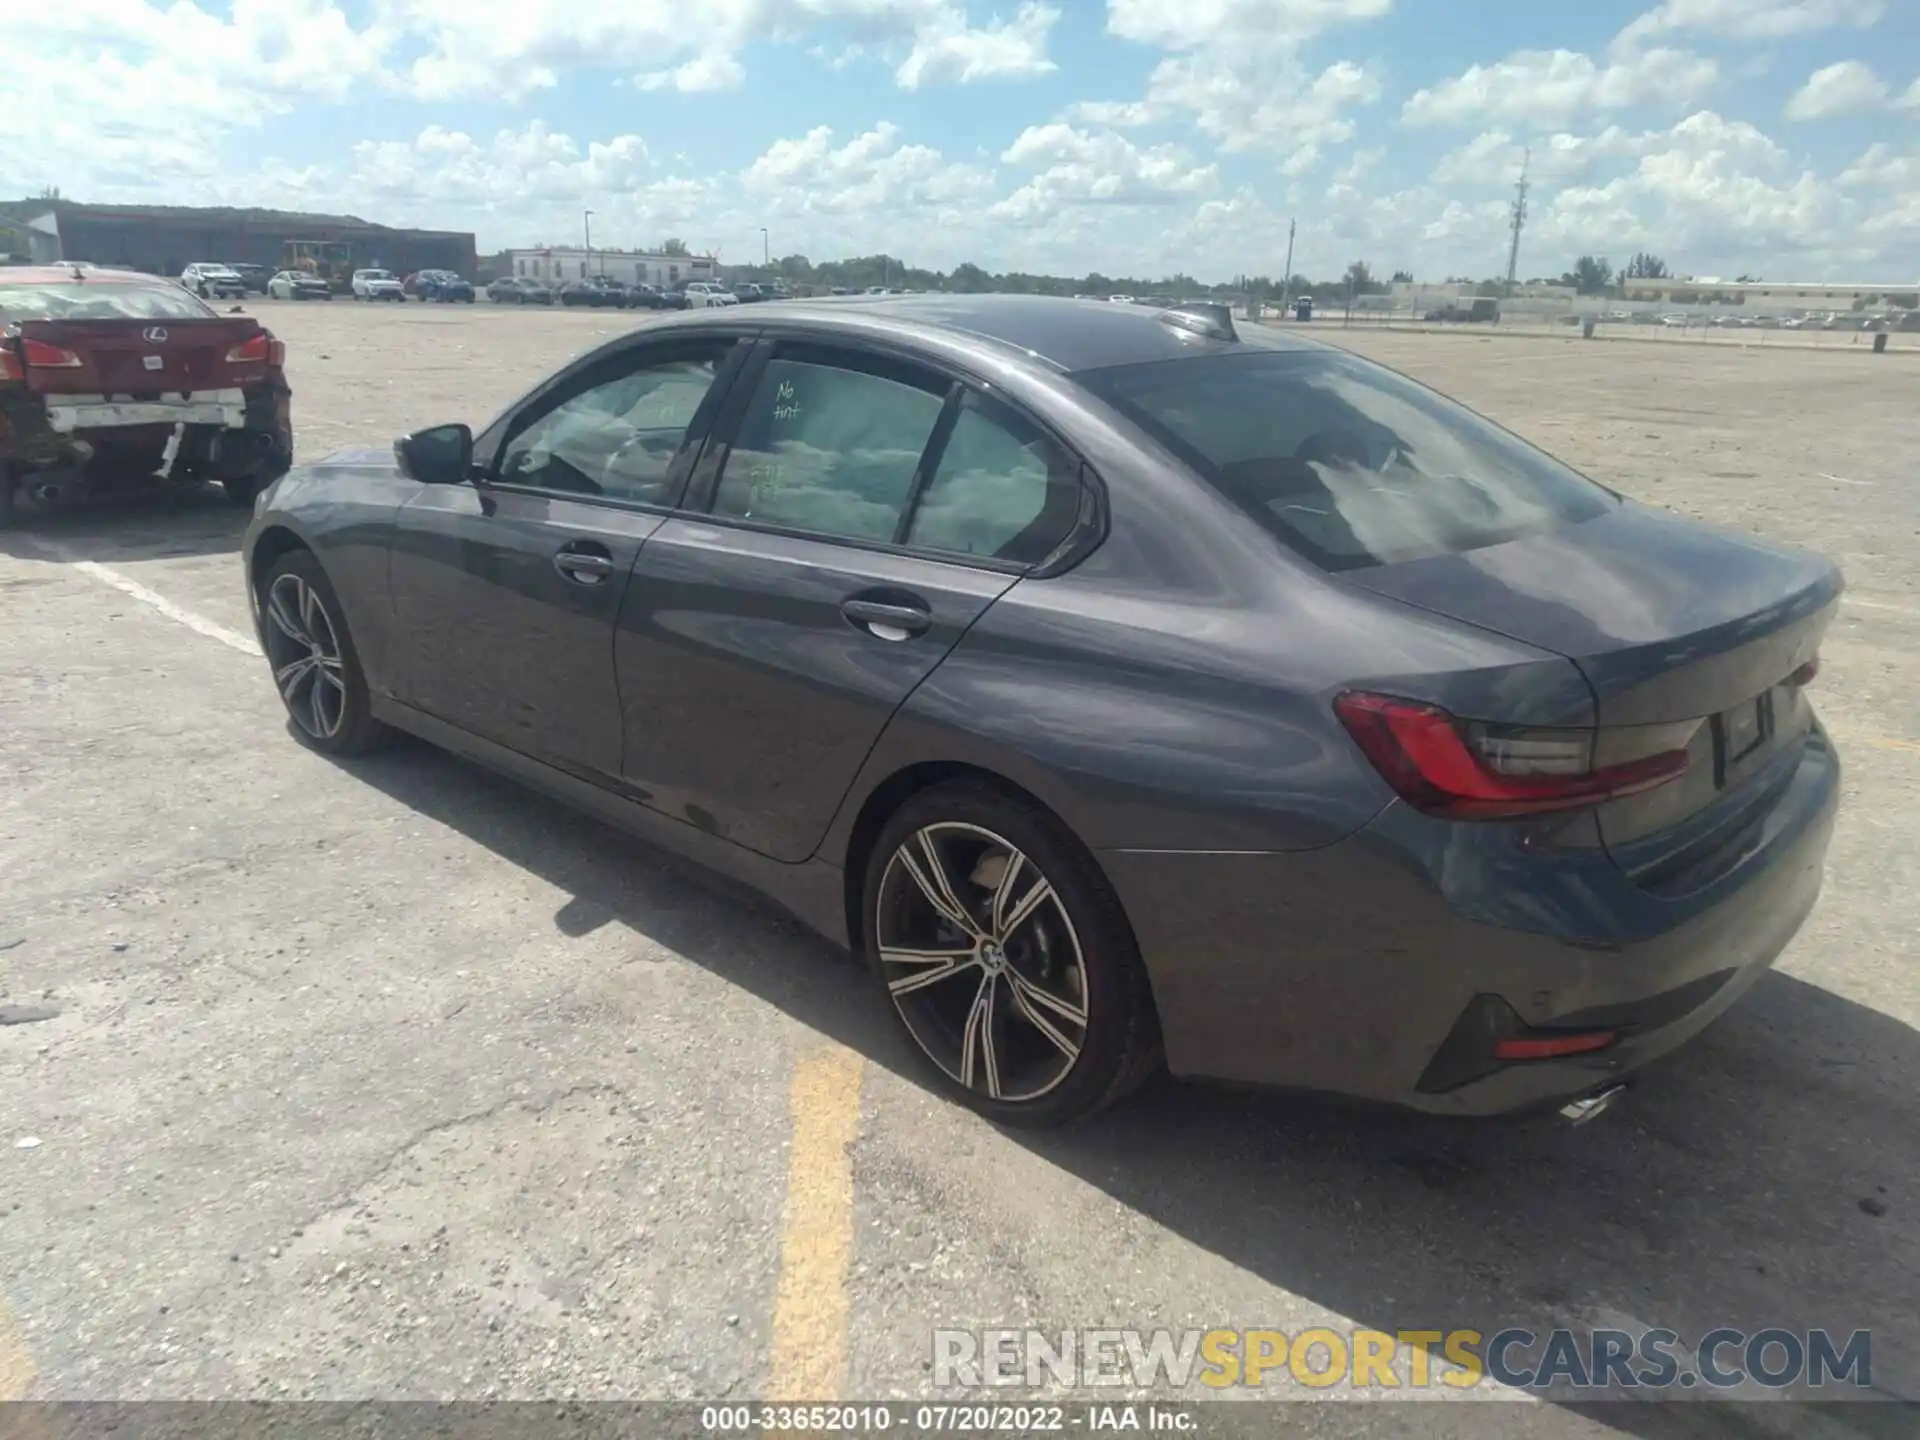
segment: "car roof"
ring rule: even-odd
[[[1069,372],[1219,353],[1244,343],[1249,349],[1320,351],[1324,343],[1250,323],[1238,324],[1239,341],[1215,341],[1163,321],[1160,308],[1060,297],[996,294],[820,297],[782,302],[776,316],[805,322],[808,328],[829,328],[832,321],[858,317],[869,334],[875,322],[904,339],[931,331],[949,331],[986,339],[1060,371]],[[666,323],[694,326],[743,323],[739,318],[708,310],[688,312]]]

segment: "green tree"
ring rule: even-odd
[[[1577,261],[1573,269],[1562,276],[1561,283],[1569,285],[1582,295],[1595,295],[1605,293],[1613,283],[1613,271],[1606,258],[1583,254]]]
[[[685,241],[678,237],[668,237],[662,242],[659,253],[666,256],[675,257],[686,257],[690,255],[690,251]]]
[[[1670,278],[1671,274],[1666,262],[1660,257],[1649,252],[1637,252],[1620,275],[1622,279],[1660,280]]]

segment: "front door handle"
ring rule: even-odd
[[[841,613],[854,626],[882,639],[900,641],[925,633],[932,626],[932,617],[928,609],[919,606],[850,597],[841,604]]]
[[[614,572],[615,566],[610,556],[586,551],[569,549],[558,552],[553,559],[554,566],[564,577],[573,583],[590,586],[603,584]]]

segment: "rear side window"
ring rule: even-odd
[[[1340,352],[1264,352],[1203,356],[1084,372],[1075,378],[1140,423],[1263,527],[1325,568],[1343,570],[1464,552],[1599,516],[1618,503],[1611,493],[1453,401],[1380,367]]]
[[[770,360],[741,421],[712,505],[713,513],[846,538],[891,541],[906,510],[919,462],[945,403],[945,393],[880,374],[790,358]]]
[[[1045,558],[1067,535],[1079,516],[1080,490],[1077,465],[1031,423],[995,401],[968,392],[936,467],[916,507],[907,537],[909,545],[1030,564]]]
[[[124,319],[174,320],[211,318],[216,312],[185,290],[172,284],[130,284],[95,280],[36,284],[0,284],[0,317],[10,321]]]

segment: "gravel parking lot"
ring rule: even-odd
[[[1170,1084],[1078,1131],[1007,1135],[933,1097],[855,964],[723,884],[420,745],[342,768],[294,744],[251,640],[235,553],[242,520],[214,491],[39,522],[0,538],[0,1003],[55,1013],[0,1030],[0,1398],[925,1395],[932,1326],[1384,1328],[1666,1326],[1693,1340],[1716,1326],[1872,1329],[1875,1388],[1920,1399],[1920,681],[1920,511],[1909,443],[1920,356],[1324,330],[1325,334],[1444,388],[1630,495],[1834,554],[1851,583],[1815,692],[1851,767],[1823,901],[1772,977],[1604,1120],[1576,1132],[1547,1122],[1454,1124]],[[300,459],[449,419],[483,422],[562,359],[644,319],[618,312],[509,310],[478,306],[255,305],[288,346]],[[1643,1404],[1602,1414],[1526,1403],[1482,1412],[1476,1435],[1875,1433],[1861,1405],[1840,1418]],[[1399,1405],[1291,1412],[1307,1434],[1408,1434]]]

